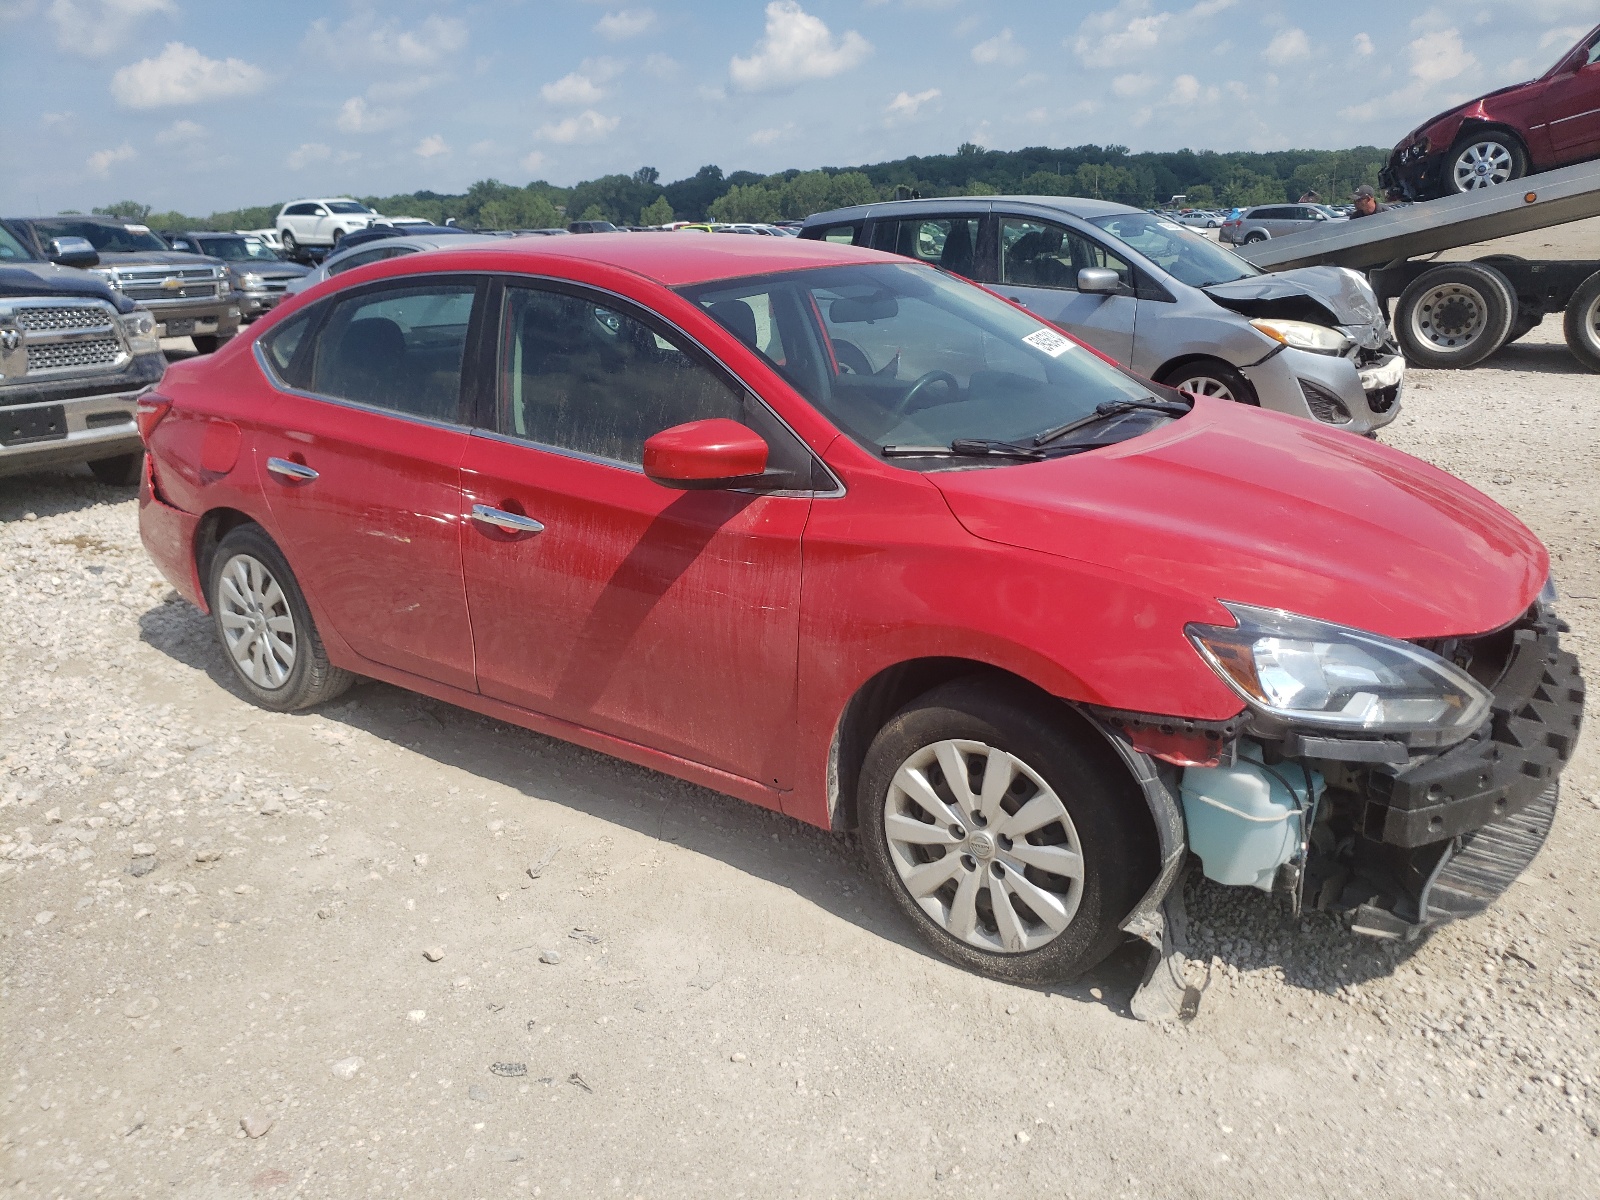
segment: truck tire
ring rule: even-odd
[[[1528,157],[1525,149],[1515,136],[1500,130],[1489,130],[1461,138],[1447,155],[1443,181],[1446,194],[1458,194],[1497,185],[1527,175]]]
[[[1519,340],[1541,324],[1545,315],[1541,308],[1530,305],[1520,300],[1517,313],[1504,345],[1509,345]]]
[[[97,481],[107,486],[120,487],[138,486],[142,477],[144,457],[143,450],[93,461],[87,464]]]
[[[1494,268],[1477,263],[1456,263],[1433,267],[1423,273],[1402,292],[1395,310],[1394,328],[1406,359],[1411,365],[1436,369],[1455,369],[1473,366],[1499,349],[1509,337],[1519,304],[1507,277]]]
[[[1564,321],[1565,340],[1572,353],[1588,370],[1600,373],[1600,270],[1586,279],[1574,293],[1565,310]]]

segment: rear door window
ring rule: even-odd
[[[459,422],[462,367],[479,285],[472,281],[442,280],[365,289],[336,302],[317,337],[309,389],[320,394],[429,419]]]
[[[874,248],[931,264],[967,277],[974,277],[981,218],[977,216],[955,216],[951,217],[904,218],[897,221],[881,220],[875,226],[872,242]]]
[[[839,244],[853,245],[862,227],[862,221],[825,227],[813,233],[808,234],[811,238]]]

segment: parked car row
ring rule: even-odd
[[[1361,373],[1397,368],[1381,318],[1349,271],[1263,277],[1197,234],[1145,212],[1093,202],[1000,197],[863,206],[813,218],[801,238],[629,236],[458,239],[344,270],[287,301],[216,355],[177,363],[138,407],[149,456],[139,494],[143,543],[173,587],[209,614],[238,690],[269,710],[304,709],[369,676],[658,769],[833,830],[853,829],[890,900],[939,954],[1008,982],[1054,982],[1088,970],[1130,932],[1164,950],[1181,868],[1192,850],[1208,878],[1346,912],[1359,932],[1406,938],[1485,907],[1530,863],[1549,829],[1582,714],[1583,679],[1561,636],[1545,547],[1505,509],[1437,469],[1336,429],[1308,400],[1318,390],[1377,425]],[[1244,381],[1264,403],[1303,387],[1297,420],[1190,386],[1199,377]]]

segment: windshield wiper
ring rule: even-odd
[[[1175,417],[1187,414],[1192,406],[1176,401],[1164,401],[1153,398],[1105,402],[1099,404],[1093,412],[1059,426],[1043,431],[1032,439],[1033,447],[1042,447],[1078,430],[1127,412],[1145,410],[1158,412]]]
[[[946,446],[889,445],[882,447],[881,453],[885,458],[906,457],[1009,457],[1035,460],[1053,457],[1052,453],[1036,446],[991,439],[956,439]]]

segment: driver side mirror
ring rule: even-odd
[[[1077,285],[1079,293],[1110,295],[1120,293],[1122,286],[1120,277],[1115,271],[1105,268],[1091,268],[1080,268],[1077,277]]]
[[[99,265],[99,255],[93,244],[84,238],[67,236],[52,239],[49,245],[49,257],[52,262],[62,266],[77,268],[87,268]]]
[[[681,424],[659,432],[645,441],[643,449],[643,469],[647,477],[662,486],[682,490],[710,490],[752,483],[765,472],[768,458],[768,444],[750,428],[730,419],[714,418]]]

